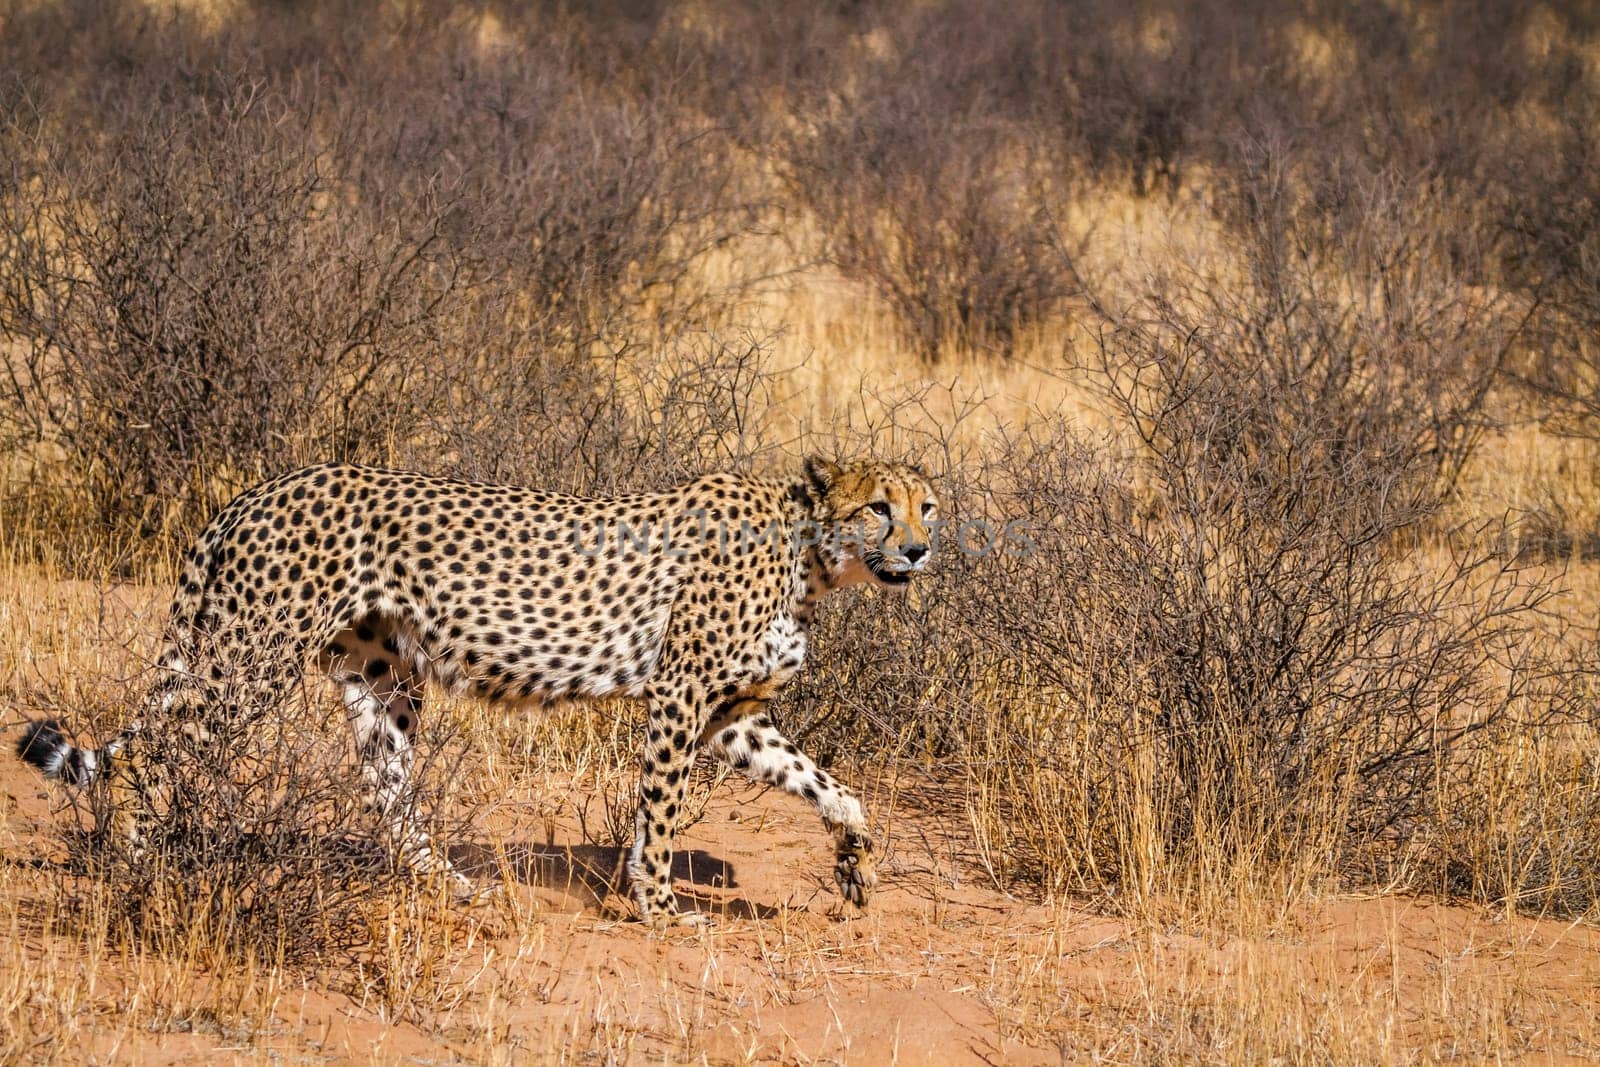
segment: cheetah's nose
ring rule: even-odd
[[[918,564],[928,553],[927,547],[920,545],[908,545],[903,550],[903,554],[908,563],[914,566]]]

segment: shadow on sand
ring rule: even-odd
[[[448,855],[457,870],[476,881],[490,881],[505,877],[536,889],[561,893],[577,901],[586,910],[614,916],[632,915],[633,908],[627,897],[622,861],[627,850],[597,845],[543,845],[530,842],[507,842],[492,847],[478,842],[450,845]],[[724,918],[774,918],[779,912],[773,907],[740,899],[695,891],[739,889],[733,865],[702,850],[688,848],[674,853],[672,871],[680,907]],[[82,834],[68,858],[0,855],[0,868],[17,868],[77,875],[88,873],[85,861],[92,853],[89,834]],[[322,841],[323,854],[342,858],[357,866],[384,863],[384,854],[376,841],[366,836],[333,835]]]
[[[530,842],[505,842],[493,848],[474,843],[455,844],[448,849],[451,862],[464,874],[473,879],[508,877],[531,887],[564,893],[579,900],[586,909],[610,913],[632,911],[625,899],[624,850],[599,845],[543,845]],[[671,869],[680,906],[726,918],[774,918],[778,913],[774,907],[754,904],[741,898],[730,899],[694,892],[694,887],[713,889],[738,889],[733,865],[704,851],[692,849],[675,852]]]

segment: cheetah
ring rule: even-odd
[[[862,583],[898,590],[926,569],[936,545],[939,506],[928,480],[917,468],[867,458],[838,464],[813,457],[789,480],[714,473],[671,490],[601,499],[344,464],[299,469],[243,492],[214,518],[188,554],[171,611],[157,678],[144,701],[148,714],[215,703],[232,661],[268,645],[279,651],[266,683],[285,688],[313,669],[332,680],[353,729],[368,798],[418,871],[444,869],[465,893],[472,884],[403,823],[425,687],[535,706],[561,700],[642,696],[648,704],[633,841],[624,865],[639,917],[654,925],[702,920],[677,906],[670,878],[674,834],[698,750],[708,750],[745,776],[804,798],[834,838],[833,876],[845,900],[864,908],[877,884],[873,844],[858,797],[778,731],[768,705],[803,665],[817,600],[827,591]],[[35,723],[19,745],[19,753],[50,777],[81,786],[118,763],[138,724],[98,751],[68,745],[54,723]],[[119,811],[111,833],[137,837],[137,824]]]

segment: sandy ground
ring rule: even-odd
[[[219,1020],[131,1003],[114,961],[101,965],[100,987],[71,1026],[77,1047],[36,1052],[117,1062],[169,1063],[270,1058],[279,1062],[635,1062],[1040,1063],[1228,1058],[1226,1039],[1253,1009],[1265,1028],[1302,1020],[1350,1027],[1352,1055],[1366,1049],[1379,1059],[1583,1058],[1600,1054],[1591,1023],[1600,1005],[1600,933],[1593,928],[1392,897],[1323,900],[1274,934],[1255,939],[1219,938],[1010,898],[963,866],[960,821],[915,797],[900,796],[878,898],[864,915],[847,915],[827,885],[827,843],[809,815],[783,797],[723,786],[702,821],[685,833],[677,871],[683,895],[719,918],[711,928],[655,935],[626,918],[605,884],[616,853],[576,842],[576,828],[556,824],[548,842],[517,838],[457,846],[456,857],[470,865],[496,844],[514,873],[515,917],[454,956],[451,997],[395,1019],[348,973],[290,975],[279,984],[267,1024],[243,1035]],[[0,761],[5,808],[3,843],[11,893],[27,893],[29,862],[48,851],[50,805],[44,785],[8,753]],[[71,952],[70,934],[24,930],[39,954]],[[1325,1035],[1307,1032],[1304,1047],[1329,1047]]]
[[[112,1063],[271,1062],[290,1063],[918,1063],[1591,1061],[1600,1057],[1600,928],[1400,896],[1334,896],[1304,903],[1278,922],[1212,924],[1130,917],[1107,905],[1049,904],[1003,892],[975,861],[961,795],[906,774],[865,789],[883,852],[880,890],[866,913],[847,912],[830,883],[831,845],[810,811],[791,798],[729,783],[717,787],[702,819],[683,833],[675,871],[681,899],[717,917],[710,927],[655,934],[627,917],[627,904],[608,888],[617,852],[586,840],[570,802],[552,816],[551,794],[574,792],[559,776],[499,803],[474,840],[452,843],[456,862],[482,874],[503,869],[507,891],[459,920],[468,933],[433,955],[401,928],[373,932],[394,956],[388,983],[357,966],[323,966],[228,978],[186,972],[182,963],[87,946],[81,935],[49,918],[59,794],[10,753],[21,719],[44,712],[91,648],[153,632],[160,595],[46,584],[4,600],[11,636],[0,672],[0,940],[0,1059]]]

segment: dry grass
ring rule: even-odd
[[[453,1058],[474,1062],[941,1062],[1345,1062],[1401,1063],[1452,1058],[1584,1057],[1600,1050],[1590,997],[1600,974],[1600,936],[1591,928],[1392,897],[1325,896],[1235,935],[1144,919],[1108,919],[1071,907],[1030,904],[996,894],[965,861],[961,822],[897,813],[892,888],[869,917],[842,923],[810,892],[785,889],[814,841],[808,819],[778,799],[719,792],[710,802],[713,825],[690,832],[689,844],[731,859],[742,889],[732,894],[696,884],[697,894],[777,908],[757,920],[732,913],[711,930],[655,940],[555,881],[513,880],[492,918],[442,952],[418,933],[461,920],[397,906],[374,913],[376,958],[365,968],[278,968],[269,961],[208,961],[204,946],[165,945],[148,952],[84,933],[85,916],[52,909],[46,876],[9,863],[0,882],[2,1046],[8,1059],[155,1063],[196,1056],[240,1062],[306,1057],[378,1063]],[[552,776],[506,798],[526,806],[502,828],[508,840],[535,828],[527,815],[577,784]],[[13,829],[4,849],[8,858],[47,838]],[[574,822],[560,818],[557,841],[576,841]],[[8,829],[33,821],[12,811]]]
[[[731,917],[711,932],[654,944],[619,919],[623,909],[565,869],[560,886],[506,874],[507,893],[485,915],[462,915],[434,897],[375,901],[367,953],[358,964],[288,967],[270,958],[221,957],[205,942],[128,943],[94,916],[94,899],[68,910],[31,857],[54,855],[38,785],[8,763],[4,853],[0,877],[0,1014],[5,1058],[158,1062],[195,1054],[249,1061],[287,1055],[393,1062],[443,1054],[479,1062],[768,1062],[823,1058],[850,1063],[946,1061],[957,1052],[1027,1061],[1413,1062],[1420,1059],[1590,1056],[1600,1052],[1588,991],[1600,977],[1600,936],[1588,925],[1516,918],[1517,910],[1594,895],[1556,882],[1592,878],[1594,733],[1578,729],[1533,739],[1512,734],[1479,752],[1463,791],[1440,801],[1473,809],[1450,847],[1456,870],[1426,860],[1392,874],[1394,890],[1439,889],[1503,902],[1491,910],[1424,903],[1405,895],[1346,899],[1327,869],[1294,886],[1261,878],[1276,867],[1240,852],[1229,869],[1188,869],[1189,885],[1170,882],[1156,815],[1129,823],[1122,840],[1152,880],[1126,887],[1114,920],[999,893],[991,880],[1017,830],[1000,815],[1031,790],[1034,810],[1058,812],[1060,825],[1034,824],[1025,831],[1071,841],[1091,800],[1050,775],[979,779],[963,804],[924,806],[891,774],[879,790],[878,817],[895,822],[891,880],[905,901],[858,922],[839,924],[817,891],[785,897],[784,883],[816,850],[804,816],[778,801],[708,794],[707,821],[720,855],[735,842],[760,858],[739,861],[741,901],[778,910],[760,919]],[[794,324],[770,358],[803,361],[779,404],[795,427],[870,425],[883,394],[927,398],[910,432],[944,432],[957,411],[965,446],[978,449],[1050,401],[1096,416],[1086,390],[1025,362],[925,368],[889,347],[830,279],[768,294],[766,312]],[[442,714],[463,730],[473,768],[459,803],[482,811],[483,840],[515,871],[519,849],[611,844],[629,800],[632,733],[628,717],[574,709],[532,719],[452,704]],[[123,712],[124,682],[148,663],[165,596],[160,585],[74,580],[11,560],[0,583],[0,681],[14,715],[73,713],[89,733],[104,732]],[[1486,446],[1478,462],[1540,470],[1581,506],[1600,508],[1590,489],[1572,476],[1572,443],[1524,430]],[[1556,610],[1585,620],[1600,569],[1581,562],[1549,573],[1565,589]],[[1166,774],[1163,753],[1152,746],[1134,785]],[[1515,491],[1507,480],[1475,466],[1466,482]],[[1161,793],[1153,788],[1119,806],[1137,812]]]
[[[609,885],[631,817],[636,709],[557,708],[537,718],[449,699],[430,712],[432,740],[455,762],[445,814],[464,821],[461,861],[503,892],[468,911],[427,890],[374,892],[331,948],[308,955],[171,913],[135,933],[117,880],[82,878],[60,831],[77,817],[12,758],[0,755],[0,1062],[322,1059],[373,1062],[1406,1062],[1600,1057],[1593,990],[1600,981],[1600,756],[1593,649],[1600,580],[1600,438],[1582,425],[1588,379],[1532,358],[1541,343],[1576,336],[1585,277],[1544,287],[1571,247],[1540,232],[1514,255],[1494,244],[1488,205],[1522,177],[1477,188],[1452,168],[1485,145],[1433,142],[1404,120],[1377,136],[1385,164],[1349,183],[1284,121],[1240,134],[1217,117],[1239,111],[1176,13],[1123,24],[1111,3],[1084,5],[1099,50],[1002,52],[983,26],[964,24],[981,70],[1034,70],[1025,92],[977,77],[972,115],[1048,139],[1072,173],[1034,189],[1073,261],[1023,309],[968,329],[954,304],[908,310],[868,275],[925,270],[960,290],[960,256],[916,252],[950,221],[870,231],[900,248],[838,250],[840,217],[886,224],[875,202],[820,219],[803,196],[784,202],[770,146],[807,136],[828,92],[877,93],[948,36],[925,11],[749,23],[739,6],[698,5],[630,34],[581,13],[457,15],[441,38],[406,20],[351,45],[360,65],[415,48],[421,80],[473,69],[491,86],[547,87],[540,64],[496,66],[526,46],[548,61],[566,126],[539,132],[545,171],[462,167],[452,180],[489,182],[492,218],[453,216],[408,146],[356,150],[392,187],[354,166],[330,184],[351,214],[308,233],[366,263],[402,240],[372,189],[401,190],[459,244],[440,256],[450,269],[281,330],[262,350],[371,322],[403,396],[372,389],[341,423],[288,406],[270,435],[247,418],[277,379],[256,378],[202,427],[216,439],[151,452],[157,488],[121,475],[117,421],[92,423],[98,454],[52,425],[35,441],[19,431],[37,412],[11,396],[0,472],[0,731],[49,715],[97,738],[120,726],[153,654],[175,561],[202,505],[308,450],[594,489],[659,483],[714,464],[780,469],[804,451],[866,450],[919,457],[974,514],[1012,515],[1038,469],[1096,477],[1129,506],[1116,531],[1158,532],[1179,509],[1137,440],[1148,397],[1116,403],[1123,342],[1155,295],[1172,320],[1236,326],[1265,305],[1264,263],[1291,307],[1323,301],[1322,340],[1355,321],[1352,401],[1399,363],[1401,421],[1469,377],[1442,372],[1469,341],[1488,393],[1465,406],[1444,492],[1359,563],[1385,588],[1448,589],[1431,619],[1467,619],[1496,595],[1455,571],[1462,558],[1523,565],[1515,579],[1545,599],[1461,644],[1516,653],[1480,663],[1472,698],[1435,714],[1440,735],[1481,714],[1484,730],[1418,760],[1421,799],[1375,834],[1349,826],[1390,799],[1349,772],[1384,739],[1353,736],[1289,795],[1244,788],[1250,818],[1233,824],[1181,788],[1156,689],[1118,688],[1117,577],[1101,573],[1103,611],[1063,619],[1060,575],[947,567],[945,584],[896,601],[862,592],[824,618],[813,670],[782,707],[816,750],[866,789],[885,853],[885,894],[864,918],[839,914],[810,814],[707,771],[688,819],[680,884],[722,922],[708,930],[651,939]],[[1392,110],[1337,75],[1369,52],[1366,22],[1290,20],[1287,67],[1231,56],[1239,69],[1300,71],[1331,143],[1360,155],[1342,115],[1400,114],[1432,92],[1454,106],[1484,90],[1407,82]],[[526,217],[571,173],[592,174],[583,125],[602,96],[606,143],[638,150],[661,192],[632,200],[632,228],[612,232],[615,201],[572,197],[553,217]],[[289,66],[320,48],[249,4],[198,4],[184,55],[226,59],[231,19],[265,27]],[[499,146],[495,123],[454,129],[461,100],[433,110],[418,90],[416,124],[466,159]],[[317,244],[288,244],[255,281],[324,282],[349,274]],[[1426,5],[1405,5],[1441,85],[1462,53]],[[1552,37],[1553,9],[1528,29],[1528,55],[1585,54],[1592,85],[1594,45]],[[374,75],[324,116],[329,142],[391,84]],[[51,403],[81,398],[55,371],[60,337],[29,351]],[[184,326],[197,383],[215,362],[206,315]],[[120,337],[98,320],[78,339],[117,374]],[[1050,651],[1075,626],[1097,627],[1103,659]],[[664,145],[714,127],[717,167]],[[1293,82],[1253,85],[1253,106],[1292,109]],[[1236,514],[1226,493],[1203,495],[1194,530]],[[1229,726],[1240,766],[1262,769],[1244,717]],[[1316,681],[1359,695],[1359,656]],[[256,321],[229,304],[223,340],[253,339]],[[120,31],[82,26],[82,48],[99,57]],[[1560,311],[1529,325],[1502,310],[1545,301]],[[1038,86],[1074,83],[1100,94],[1044,101]],[[1449,327],[1448,343],[1401,358],[1405,343]],[[1522,101],[1525,113],[1562,114],[1555,77],[1547,99]],[[92,77],[62,94],[99,116]],[[1246,249],[1302,242],[1289,266]],[[705,214],[687,228],[669,220],[675,198]],[[349,759],[330,713],[325,758]],[[965,45],[939,71],[972,78]],[[518,174],[515,196],[498,196],[492,174]],[[292,365],[342,382],[348,366]],[[1087,79],[1135,62],[1139,78]],[[183,907],[178,884],[148,906]],[[218,136],[216,159],[251,150]],[[1053,442],[1030,470],[1025,443]],[[763,88],[734,93],[724,69]],[[603,165],[594,187],[627,185]],[[988,189],[982,167],[956,177]]]

